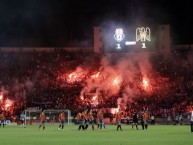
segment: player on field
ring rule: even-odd
[[[98,125],[98,129],[100,126],[100,129],[102,129],[102,125],[105,129],[106,127],[104,120],[104,113],[102,108],[98,110],[97,115]]]
[[[43,125],[43,130],[45,130],[45,124],[46,120],[45,111],[42,111],[40,114],[40,118],[41,124],[39,126],[39,130]]]
[[[59,116],[60,125],[59,125],[58,129],[59,131],[61,127],[63,131],[65,119],[65,116],[64,111],[60,113]]]
[[[142,130],[144,130],[144,112],[142,112],[141,117],[141,122]]]
[[[132,128],[132,130],[134,125],[135,125],[137,130],[138,130],[138,115],[136,111],[134,111],[133,116],[133,121]]]
[[[122,116],[122,111],[119,109],[116,115],[116,119],[117,127],[117,132],[119,129],[119,127],[122,132],[121,122]]]
[[[102,129],[103,121],[103,114],[102,109],[99,109],[97,114],[98,124],[98,129],[100,125],[100,129]]]
[[[84,123],[85,123],[83,114],[81,113],[83,112],[79,112],[77,115],[78,123],[79,121],[79,126],[78,130],[81,130],[81,127],[83,131],[84,129]]]
[[[1,120],[0,126],[0,128],[2,124],[3,128],[5,127],[5,115],[3,111],[2,111],[0,115],[0,122]]]
[[[88,109],[87,109],[82,113],[84,117],[84,125],[85,123],[84,129],[86,130],[88,127],[89,122],[88,117]]]
[[[20,115],[21,124],[20,127],[24,127],[25,129],[25,114],[23,110],[22,113]]]
[[[148,122],[150,118],[150,116],[148,112],[149,111],[145,111],[143,116],[145,129],[147,130],[148,126]]]
[[[192,109],[190,121],[191,132],[193,133],[193,111]]]
[[[91,109],[88,114],[88,120],[91,125],[92,125],[92,129],[94,130],[94,119],[92,111],[92,109]]]

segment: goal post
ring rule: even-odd
[[[71,111],[67,109],[64,110],[43,110],[45,111],[46,119],[46,123],[52,125],[56,123],[59,123],[59,118],[58,118],[60,113],[64,111],[65,117],[66,115],[65,124],[70,125],[72,122]],[[25,110],[25,124],[28,125],[36,124],[40,123],[40,113],[43,111],[41,110],[32,109],[29,109]]]

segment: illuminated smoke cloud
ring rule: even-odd
[[[141,93],[140,90],[144,88],[139,88],[139,84],[142,84],[143,79],[141,78],[145,77],[147,78],[150,73],[151,71],[152,73],[152,67],[150,62],[149,61],[149,56],[147,55],[131,54],[125,54],[125,56],[118,60],[117,60],[115,64],[112,64],[113,59],[115,59],[115,57],[111,55],[104,56],[101,60],[101,67],[99,71],[92,77],[88,78],[86,82],[87,82],[86,86],[82,89],[81,93],[81,97],[92,92],[93,94],[93,91],[96,95],[100,96],[101,91],[105,92],[105,96],[106,98],[111,97],[115,95],[119,95],[119,94],[121,90],[121,96],[123,99],[124,104],[128,101],[132,101],[132,98],[136,95]],[[147,88],[149,86],[146,86],[146,90]],[[98,77],[95,76],[97,75]]]
[[[5,110],[6,110],[13,105],[14,102],[11,100],[10,99],[6,99],[5,102]]]

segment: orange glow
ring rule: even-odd
[[[98,104],[98,96],[96,94],[94,97],[93,95],[91,102],[90,102],[93,106],[97,106]]]
[[[81,98],[79,99],[84,100],[84,97],[82,96],[79,97]]]
[[[119,85],[121,81],[117,76],[113,81],[113,85]]]
[[[73,83],[82,81],[85,75],[83,73],[79,72],[80,73],[73,72],[71,73],[67,76],[67,82],[69,83]]]
[[[100,72],[98,72],[98,73],[91,76],[91,78],[93,78],[94,79],[99,77]]]
[[[97,98],[97,96],[93,96],[92,100],[95,101]]]
[[[116,85],[118,84],[118,79],[116,79],[118,78],[114,79],[113,84]]]
[[[7,109],[13,105],[13,101],[12,101],[8,99],[6,100],[5,101],[5,109]]]
[[[85,80],[83,79],[86,79],[87,73],[88,75],[87,71],[84,70],[80,68],[77,68],[76,70],[70,73],[58,74],[60,75],[56,78],[60,81],[61,81],[72,84],[73,83],[79,83]]]
[[[116,114],[118,112],[119,108],[110,108],[110,112],[113,114]]]
[[[5,108],[7,108],[11,106],[11,104],[5,104]]]
[[[0,97],[0,101],[4,100],[3,99],[3,95],[1,93]]]
[[[143,78],[143,85],[144,89],[147,89],[149,85],[148,79],[147,78]]]

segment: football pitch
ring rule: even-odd
[[[116,131],[116,125],[107,125],[105,129],[98,129],[92,130],[90,125],[87,131],[78,131],[78,125],[73,125],[65,126],[64,130],[58,130],[58,125],[47,125],[45,130],[39,130],[37,125],[30,125],[25,128],[21,128],[17,125],[15,126],[7,126],[4,128],[0,127],[0,144],[3,145],[189,145],[193,144],[193,133],[190,133],[190,126],[186,125],[177,126],[173,125],[159,125],[151,126],[150,124],[148,130],[141,130],[141,126],[139,124],[139,130],[134,129],[132,130],[130,125],[122,125],[123,131]],[[96,128],[96,124],[95,127]]]

